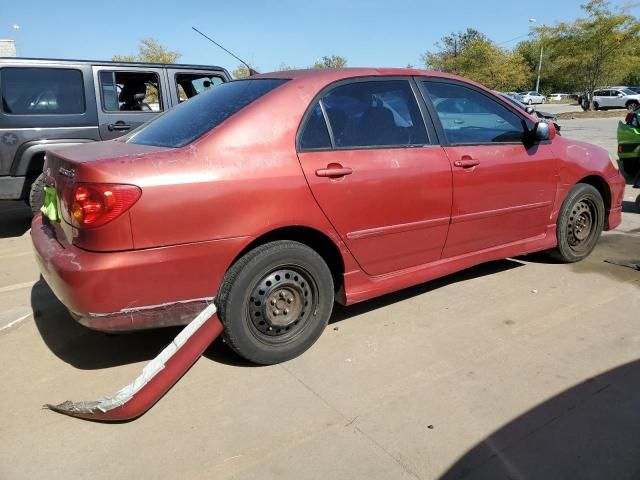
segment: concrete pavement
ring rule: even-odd
[[[494,262],[346,309],[339,307],[320,341],[301,357],[281,365],[260,368],[244,363],[219,341],[152,410],[134,422],[112,425],[74,420],[39,408],[43,403],[96,398],[126,385],[177,333],[173,329],[116,336],[92,332],[75,323],[42,281],[29,253],[28,212],[15,205],[0,206],[0,277],[1,327],[27,313],[28,318],[0,331],[0,411],[0,479],[91,478],[339,479],[524,478],[639,478],[640,470],[640,272],[602,262],[607,258],[640,258],[640,216],[630,203],[640,191],[627,188],[622,227],[604,234],[594,254],[585,261],[574,265],[551,264],[536,256]],[[563,122],[563,134],[603,141],[611,151],[609,125]]]

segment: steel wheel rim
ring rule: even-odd
[[[247,320],[253,335],[257,338],[267,343],[280,343],[288,341],[297,336],[305,329],[318,304],[318,291],[317,286],[311,275],[304,268],[294,265],[286,265],[270,270],[259,279],[254,285],[247,300]]]
[[[598,211],[594,202],[588,198],[584,198],[574,204],[572,208],[567,227],[567,240],[570,248],[576,252],[581,252],[589,248],[593,239],[597,232],[596,227],[598,223]]]

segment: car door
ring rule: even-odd
[[[136,67],[94,66],[93,71],[96,94],[98,101],[98,115],[100,136],[104,140],[112,139],[125,134],[157,116],[170,107],[169,101],[164,83],[164,73],[161,68],[143,67]]]
[[[431,143],[435,137],[432,124],[428,135],[414,80],[408,77],[374,78],[344,81],[326,89],[311,106],[300,129],[298,140],[298,156],[314,198],[365,272],[375,276],[439,260],[445,243],[450,221],[452,187],[450,163],[442,148]]]
[[[533,127],[534,123],[506,104],[486,92],[463,82],[440,79],[421,80],[421,86],[433,117],[440,119],[445,151],[453,167],[453,199],[451,225],[442,257],[447,258],[475,252],[546,234],[556,193],[558,162],[549,145],[542,143],[528,143],[524,141],[526,130]],[[458,113],[461,128],[451,128],[446,118],[450,113],[439,111],[438,106],[456,100],[464,109]]]
[[[598,108],[604,107],[605,108],[610,106],[610,95],[609,90],[600,90],[594,92],[593,101],[595,105],[597,102]]]

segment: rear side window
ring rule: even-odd
[[[126,141],[129,143],[170,147],[181,147],[186,145],[220,124],[246,106],[287,81],[282,79],[248,79],[225,83],[211,90],[199,95],[169,111],[131,134]]]
[[[318,102],[311,111],[308,117],[302,133],[300,137],[300,149],[322,149],[331,148],[331,142],[324,116]]]
[[[9,114],[31,115],[48,114],[64,115],[69,114],[81,114],[85,112],[85,101],[82,72],[74,69],[33,68],[9,68],[0,69],[0,88],[2,99],[2,112]]]
[[[195,74],[189,73],[177,73],[175,76],[176,85],[179,101],[182,102],[214,87],[224,83],[223,79],[217,75],[202,73]]]
[[[365,148],[369,147],[423,145],[428,142],[425,126],[415,96],[407,80],[382,80],[357,82],[341,85],[331,91],[322,99],[332,131],[336,148]]]
[[[473,89],[451,83],[424,81],[423,83],[434,106],[446,135],[448,142],[455,144],[470,144],[509,143],[522,141],[526,130],[524,120],[505,106],[483,94]]]

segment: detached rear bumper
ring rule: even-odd
[[[32,223],[31,233],[36,259],[43,277],[58,298],[78,321],[89,328],[104,331],[124,331],[186,324],[202,311],[216,294],[223,275],[235,256],[249,240],[245,237],[157,248],[119,252],[91,252],[72,246],[65,248],[57,241],[52,228],[37,214]]]

